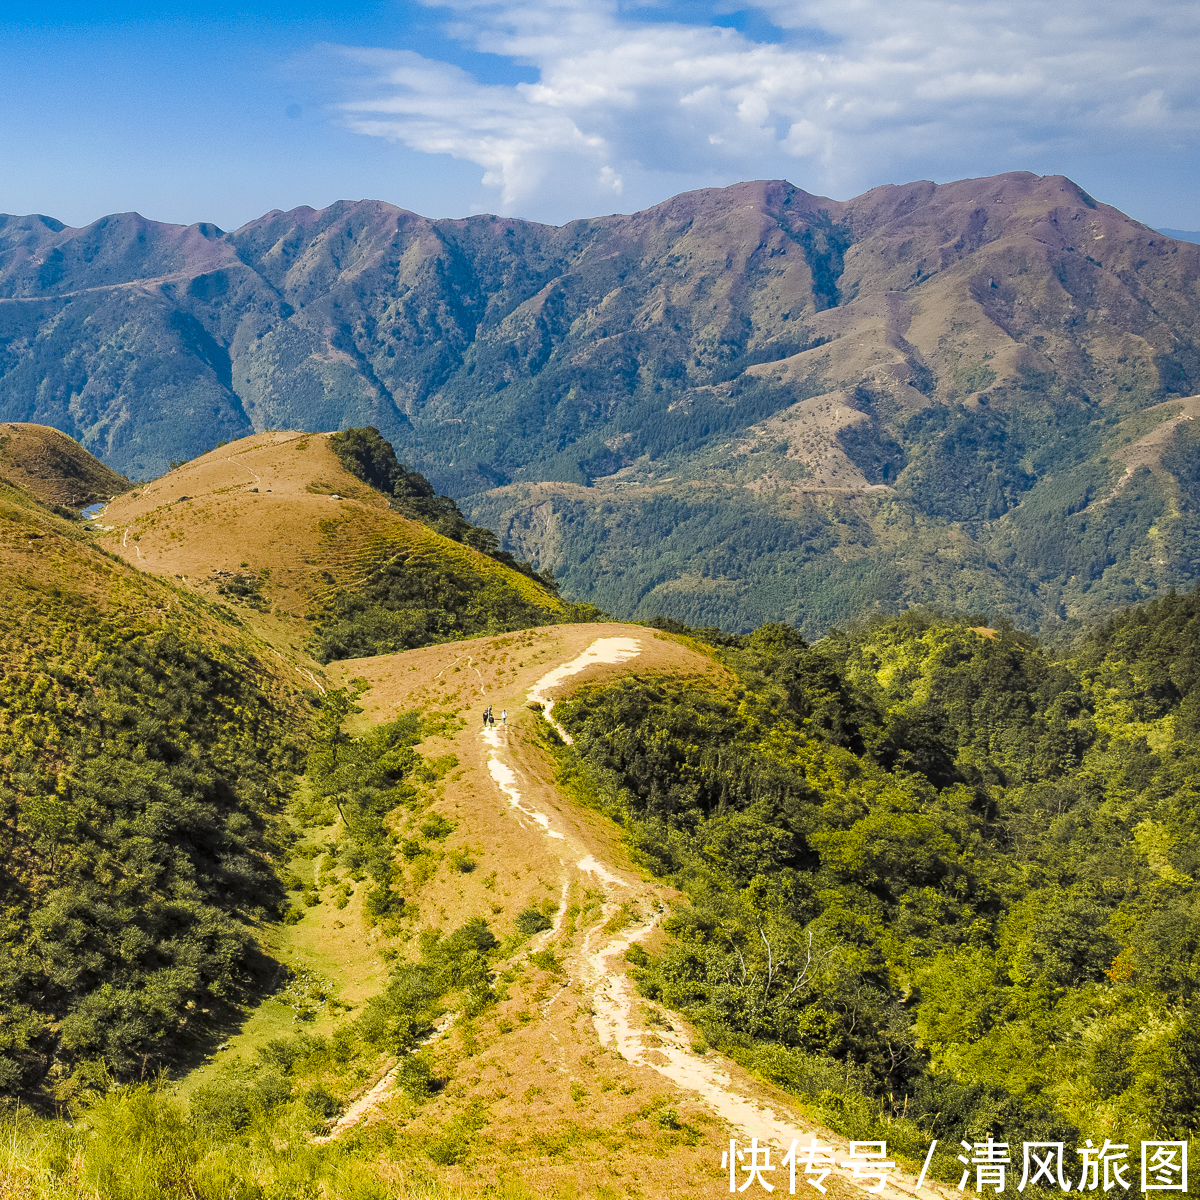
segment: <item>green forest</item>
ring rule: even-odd
[[[639,676],[580,694],[555,710],[576,741],[557,750],[563,784],[622,823],[640,861],[689,897],[665,924],[672,938],[662,954],[628,951],[641,992],[690,1017],[708,1042],[767,1078],[816,1101],[828,1124],[855,1136],[887,1136],[894,1150],[920,1157],[932,1137],[951,1149],[937,1165],[945,1178],[955,1178],[959,1140],[1120,1142],[1193,1136],[1200,1111],[1200,812],[1200,595],[1172,596],[1113,618],[1060,657],[1013,628],[988,629],[982,617],[955,622],[921,610],[836,631],[813,646],[780,624],[740,637],[688,630],[735,673],[737,685],[722,693]]]
[[[585,686],[555,709],[574,745],[539,726],[565,792],[616,822],[637,864],[683,894],[663,924],[666,942],[625,955],[641,996],[687,1018],[698,1040],[791,1093],[827,1127],[853,1138],[885,1138],[894,1153],[918,1160],[935,1138],[934,1176],[954,1183],[960,1141],[1122,1142],[1192,1137],[1200,1099],[1200,593],[1171,596],[1115,615],[1070,645],[1047,645],[1003,622],[918,609],[834,629],[813,644],[782,623],[735,635],[660,618],[648,624],[698,650],[726,672],[723,685],[630,670],[616,684]],[[17,1177],[30,1181],[16,1196],[262,1200],[395,1195],[370,1179],[371,1157],[400,1154],[387,1127],[370,1126],[326,1147],[312,1140],[342,1108],[335,1081],[397,1055],[400,1102],[415,1114],[446,1084],[419,1046],[446,1013],[484,1014],[509,987],[511,955],[549,922],[554,903],[503,918],[507,936],[482,915],[410,930],[412,953],[391,957],[385,986],[326,1038],[301,1031],[267,1042],[249,1074],[218,1077],[182,1101],[168,1084],[207,1057],[254,1000],[279,989],[279,967],[261,950],[263,929],[300,920],[322,885],[363,886],[365,920],[394,933],[406,917],[411,883],[443,857],[473,871],[468,851],[439,851],[455,823],[428,811],[420,789],[458,763],[422,757],[422,740],[457,714],[402,711],[353,736],[346,723],[361,712],[352,689],[288,693],[240,641],[237,620],[94,554],[91,591],[24,579],[0,619],[0,921],[0,1194]],[[77,529],[4,491],[15,547],[39,545],[48,578],[84,546]],[[458,1163],[485,1118],[468,1106],[421,1149],[434,1166]],[[311,886],[289,876],[290,848],[316,827],[337,829]],[[349,597],[339,615],[350,647],[369,654],[378,643]],[[529,960],[553,973],[563,966],[547,949]],[[451,627],[424,631],[411,645],[451,637]],[[378,611],[404,610],[381,590]]]

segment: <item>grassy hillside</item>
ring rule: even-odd
[[[648,1195],[679,1195],[706,1186],[717,1123],[698,1102],[596,1047],[590,1014],[563,990],[565,954],[628,919],[602,902],[593,879],[562,863],[564,841],[533,837],[477,766],[479,731],[474,717],[481,694],[510,711],[509,745],[520,755],[529,801],[546,805],[537,779],[548,759],[532,732],[538,718],[520,704],[531,682],[601,637],[642,635],[648,668],[699,681],[719,674],[704,654],[643,629],[562,625],[333,665],[330,678],[350,689],[315,722],[306,778],[287,808],[293,841],[277,860],[288,897],[282,919],[254,930],[281,971],[256,1002],[223,1027],[224,1041],[173,1086],[113,1086],[96,1071],[68,1096],[70,1123],[38,1121],[0,1105],[0,1188],[20,1186],[28,1195],[129,1200],[141,1194],[215,1199],[241,1193],[292,1197],[316,1188],[333,1200],[363,1197],[503,1195],[514,1199],[586,1193],[601,1178],[632,1180]],[[595,853],[611,854],[613,834],[588,813],[572,813],[558,797],[555,821]],[[331,1120],[365,1097],[382,1075],[387,1082],[369,1119],[327,1143]],[[561,918],[553,946],[545,941],[555,915]]]
[[[812,196],[779,180],[689,193],[645,211],[549,227],[491,217],[435,222],[375,201],[272,213],[230,234],[205,224],[182,229],[123,214],[75,231],[45,218],[5,218],[0,230],[0,337],[10,349],[0,368],[0,413],[68,429],[115,468],[146,476],[213,443],[267,428],[377,427],[405,461],[459,501],[468,519],[496,530],[507,549],[560,577],[568,595],[622,614],[654,614],[748,629],[774,617],[799,622],[810,635],[865,609],[895,610],[914,600],[1004,612],[1025,627],[1055,628],[1195,582],[1186,430],[1114,499],[1120,450],[1171,417],[1161,406],[1200,392],[1200,247],[1163,236],[1100,203],[1065,178],[1014,173],[985,179],[879,188],[844,203]],[[1044,531],[1061,523],[1070,535],[1050,546]]]
[[[95,549],[78,523],[62,519],[21,490],[0,482],[0,794],[2,798],[0,904],[5,915],[0,950],[0,1082],[7,1093],[62,1100],[107,1078],[142,1078],[212,1042],[229,1006],[254,992],[258,957],[252,929],[277,911],[283,895],[270,861],[281,848],[278,818],[301,758],[293,738],[308,721],[307,703],[259,643],[219,610],[171,583],[150,577]]]
[[[203,596],[231,605],[251,627],[296,646],[304,646],[321,661],[392,651],[441,640],[573,618],[579,611],[560,600],[530,568],[518,569],[468,544],[399,511],[404,499],[390,498],[343,467],[329,436],[274,431],[222,446],[111,502],[96,522],[99,544],[149,573],[178,579]],[[449,532],[476,538],[486,535],[459,517]],[[448,516],[441,507],[425,518],[436,524]]]
[[[77,509],[97,501],[107,500],[131,488],[130,481],[104,465],[71,438],[50,426],[12,423],[0,424],[0,475],[47,504]]]
[[[346,472],[323,436],[277,434],[220,448],[110,502],[91,523],[67,517],[0,479],[0,671],[0,761],[5,859],[0,885],[6,918],[0,986],[8,1019],[0,1030],[0,1085],[11,1091],[65,1096],[104,1077],[144,1077],[199,1050],[264,982],[256,934],[282,914],[285,896],[277,867],[292,835],[282,813],[303,762],[314,703],[325,693],[316,662],[570,618],[573,612],[534,578],[394,512],[384,496]],[[72,469],[64,483],[42,473],[48,491],[86,476],[89,456],[63,436],[16,431],[24,463],[44,466],[46,441]]]
[[[0,584],[9,598],[0,632],[0,798],[3,802],[0,1092],[46,1107],[65,1104],[69,1125],[7,1109],[0,1147],[0,1186],[46,1197],[289,1195],[569,1195],[632,1183],[645,1195],[703,1194],[719,1184],[712,1151],[729,1133],[711,1105],[651,1066],[679,1047],[759,1104],[785,1103],[842,1137],[886,1139],[893,1155],[918,1167],[930,1140],[1047,1140],[1189,1138],[1195,1129],[1195,773],[1200,734],[1200,597],[1178,595],[1110,620],[1059,657],[1002,622],[952,621],[921,611],[847,627],[813,646],[779,623],[741,637],[700,630],[559,624],[328,664],[325,672],[288,644],[326,594],[303,568],[339,569],[332,596],[375,598],[379,613],[427,610],[356,587],[354,555],[376,546],[474,581],[467,606],[496,579],[511,597],[552,598],[533,578],[393,512],[383,494],[345,472],[325,437],[275,434],[217,450],[108,508],[99,534],[0,484]],[[630,666],[593,660],[554,712],[576,740],[564,747],[525,704],[531,685],[602,637],[638,645]],[[249,563],[212,588],[176,577],[187,555],[241,554],[250,539],[272,562],[255,591]],[[625,990],[634,983],[638,1063],[601,1040],[599,1011]],[[1126,444],[1127,491],[1157,448],[1154,424]],[[350,637],[372,636],[370,606],[338,610]],[[480,739],[480,703],[509,710],[511,724]],[[153,572],[97,548],[94,538],[139,555]],[[340,512],[325,560],[313,533]],[[960,1166],[944,1153],[932,1170],[953,1185]],[[324,1142],[361,1101],[368,1116]],[[168,1067],[181,1090],[143,1082]]]

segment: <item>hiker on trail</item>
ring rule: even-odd
[[[485,709],[483,715],[483,724],[485,729],[488,728],[492,718],[491,708],[490,706]]]
[[[501,717],[501,721],[502,725],[506,728],[507,722],[507,711],[502,709]]]

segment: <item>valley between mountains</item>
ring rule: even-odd
[[[686,193],[640,213],[590,218],[555,227],[490,216],[436,221],[372,200],[272,213],[228,233],[206,222],[182,228],[120,213],[75,230],[47,216],[0,217],[0,419],[58,427],[117,471],[145,480],[224,441],[280,429],[315,431],[373,426],[473,523],[493,529],[506,550],[559,578],[564,598],[634,620],[654,616],[742,631],[783,619],[813,638],[846,619],[928,603],[1070,638],[1105,613],[1200,581],[1196,426],[1176,419],[1200,390],[1200,247],[1144,227],[1063,177],[1014,172],[990,178],[881,187],[844,202],[815,196],[778,179]]]
[[[806,1148],[815,1136],[840,1165],[848,1158],[849,1144],[797,1110],[795,1101],[710,1049],[678,1014],[640,998],[627,975],[629,947],[661,944],[660,925],[679,893],[647,879],[615,840],[610,822],[576,804],[555,785],[555,762],[546,747],[544,710],[573,685],[605,685],[628,670],[705,681],[721,674],[711,661],[667,635],[638,626],[594,625],[440,646],[396,656],[340,663],[332,682],[358,678],[359,729],[407,709],[461,711],[469,718],[457,734],[431,739],[421,747],[436,761],[449,752],[460,763],[437,788],[436,810],[456,824],[443,846],[448,857],[466,852],[474,864],[469,872],[425,884],[412,903],[452,926],[483,910],[498,925],[512,911],[545,911],[547,927],[507,962],[505,997],[483,1021],[449,1013],[427,1044],[445,1065],[452,1082],[415,1116],[400,1085],[401,1066],[388,1059],[349,1096],[346,1110],[317,1141],[339,1140],[362,1126],[399,1124],[412,1139],[435,1138],[471,1110],[489,1114],[475,1137],[491,1147],[446,1174],[470,1194],[498,1185],[513,1170],[533,1195],[632,1193],[647,1196],[713,1195],[725,1189],[719,1156],[731,1137],[746,1148],[753,1137],[772,1146],[771,1163],[779,1163],[794,1139]],[[281,955],[296,975],[321,975],[340,985],[339,996],[364,994],[359,946],[378,951],[359,934],[343,949],[341,930],[353,925],[354,905],[340,912],[321,905],[291,927]],[[186,1095],[248,1062],[278,1020],[283,1001],[268,1002],[206,1067],[184,1080]],[[915,1190],[918,1167],[894,1170],[889,1195],[940,1196],[939,1184]],[[834,1166],[831,1193],[864,1192],[874,1179],[855,1180],[852,1166]],[[488,704],[509,722],[484,730],[475,716]],[[335,1024],[324,1014],[306,1027],[317,1037]],[[378,987],[381,962],[371,972]]]

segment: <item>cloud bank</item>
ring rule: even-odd
[[[1135,153],[1149,145],[1191,154],[1200,140],[1200,76],[1193,67],[1200,42],[1200,7],[1189,0],[1163,0],[1137,8],[1110,0],[975,0],[764,0],[729,19],[699,3],[688,7],[686,21],[662,7],[631,9],[612,0],[453,0],[440,4],[449,36],[468,50],[499,56],[536,77],[533,82],[485,85],[459,66],[411,51],[341,46],[334,51],[358,72],[353,92],[337,108],[350,130],[478,164],[493,208],[548,217],[633,207],[677,187],[751,177],[787,177],[811,190],[845,197],[882,181],[1016,169],[1059,157]]]

